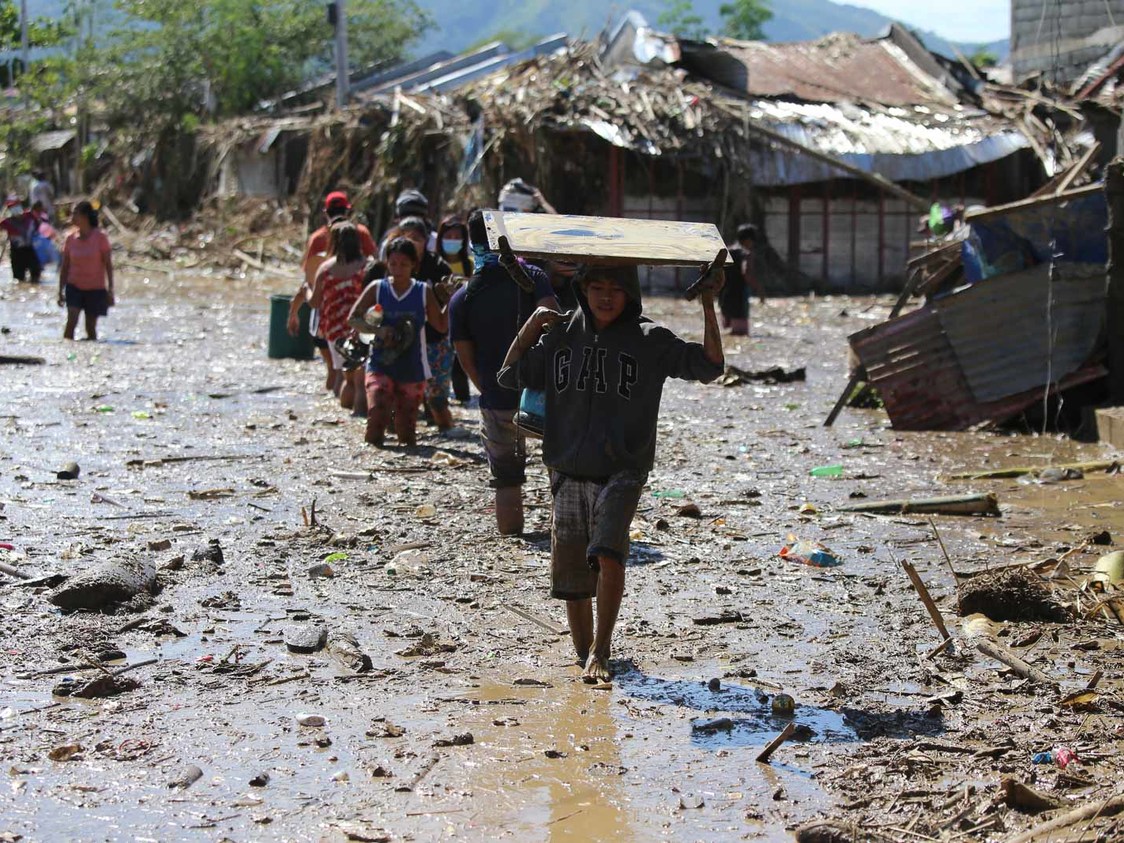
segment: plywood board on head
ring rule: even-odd
[[[725,244],[716,226],[708,223],[605,217],[511,213],[489,210],[484,213],[490,248],[498,251],[500,236],[506,236],[514,253],[524,256],[604,265],[623,264],[696,266],[712,262]]]

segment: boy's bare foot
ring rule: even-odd
[[[588,657],[582,677],[582,681],[587,684],[598,684],[612,681],[612,676],[609,664],[608,658],[593,652]]]

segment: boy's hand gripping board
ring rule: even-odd
[[[727,250],[722,247],[713,261],[704,266],[698,279],[690,285],[684,293],[686,300],[692,301],[705,290],[720,286],[720,282],[724,280],[724,269],[728,256]]]
[[[505,238],[511,251],[521,256],[573,262],[582,264],[688,266],[710,265],[719,251],[726,247],[717,227],[712,224],[695,222],[504,212],[486,209],[484,215],[490,250],[502,253],[500,238]],[[727,255],[722,264],[730,262]]]

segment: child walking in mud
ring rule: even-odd
[[[328,343],[340,405],[362,416],[368,415],[362,368],[350,373],[345,370],[343,356],[336,347],[336,342],[345,338],[352,330],[347,323],[352,307],[361,294],[368,260],[363,254],[358,226],[348,221],[342,221],[331,225],[331,256],[317,270],[309,305],[320,312],[320,333]]]
[[[654,460],[658,412],[664,381],[670,377],[709,383],[723,372],[724,355],[713,301],[723,282],[719,271],[701,294],[705,336],[702,344],[684,341],[671,331],[643,317],[637,268],[633,267],[590,267],[576,289],[579,308],[566,320],[557,312],[540,306],[519,330],[498,377],[503,386],[544,390],[546,406],[543,459],[550,472],[553,507],[551,597],[566,601],[571,637],[587,684],[610,680],[611,639],[623,597],[631,521]],[[596,625],[592,599],[596,598]]]
[[[382,447],[392,411],[396,436],[401,446],[416,447],[416,429],[418,410],[423,397],[429,372],[423,327],[427,322],[444,333],[448,328],[447,311],[439,305],[431,287],[413,277],[419,265],[418,251],[410,240],[400,237],[391,241],[386,247],[386,265],[388,277],[372,281],[353,306],[348,322],[354,326],[362,323],[367,311],[377,306],[381,313],[367,366],[365,381],[368,405],[368,415],[365,439],[368,444]]]

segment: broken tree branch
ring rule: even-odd
[[[771,756],[795,731],[796,727],[795,723],[790,722],[779,735],[770,742],[755,759],[758,763],[768,763]]]
[[[935,625],[943,640],[951,639],[951,636],[946,627],[939,609],[936,605],[917,571],[911,563],[904,559],[899,562],[906,572]]]
[[[997,496],[993,493],[962,496],[951,496],[912,500],[905,499],[874,501],[837,507],[838,511],[880,514],[947,514],[970,515],[1000,515]]]
[[[1058,685],[1057,681],[1038,669],[1024,661],[1007,648],[997,642],[984,638],[976,642],[976,648],[982,653],[1004,664],[1009,667],[1022,677],[1041,684],[1052,685]]]
[[[1082,806],[1028,830],[1008,838],[1004,843],[1029,843],[1049,836],[1056,832],[1081,822],[1104,816],[1111,816],[1124,811],[1124,794],[1118,794],[1101,801],[1095,802]]]

